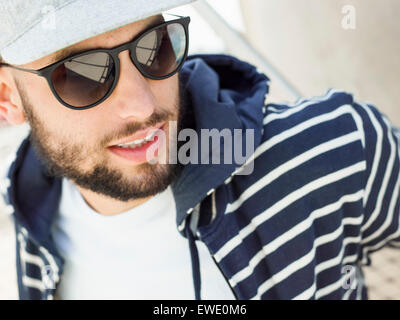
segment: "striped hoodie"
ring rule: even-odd
[[[186,99],[190,126],[198,132],[202,129],[254,129],[255,151],[244,164],[187,164],[172,187],[177,209],[176,228],[187,240],[192,259],[193,283],[197,299],[201,297],[201,278],[196,243],[204,242],[237,299],[368,299],[367,291],[361,266],[371,264],[370,253],[383,247],[400,245],[399,210],[400,199],[399,130],[373,105],[356,101],[350,93],[332,89],[320,97],[299,100],[292,104],[266,103],[269,79],[247,63],[227,55],[196,55],[189,57],[180,73]],[[20,299],[51,299],[55,297],[57,285],[62,278],[64,261],[57,251],[50,230],[59,206],[61,194],[61,179],[49,175],[31,145],[28,137],[20,146],[10,165],[7,176],[1,184],[9,212],[15,221],[18,287]],[[250,165],[254,168],[251,174],[239,174]]]

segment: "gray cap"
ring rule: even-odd
[[[196,0],[33,0],[0,0],[0,54],[6,62],[17,65],[31,62],[64,48],[84,40],[131,23],[160,13],[169,9],[195,1]]]

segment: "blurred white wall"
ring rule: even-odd
[[[241,0],[246,30],[246,36],[257,49],[262,53],[307,97],[323,94],[330,87],[342,89],[354,93],[356,99],[371,102],[389,117],[395,124],[400,125],[400,86],[400,0],[394,0],[278,0]],[[342,23],[351,26],[346,18],[352,18],[352,11],[342,12],[344,5],[354,9],[355,17],[355,29],[344,29]],[[272,82],[272,94],[276,91]]]
[[[189,25],[190,43],[189,54],[206,53],[228,53],[227,47],[223,40],[216,33],[204,18],[189,4],[189,5],[182,6],[171,10],[168,12],[184,16],[191,16],[191,22]],[[240,0],[208,0],[207,2],[234,28],[240,31],[244,32],[245,28],[240,4]]]

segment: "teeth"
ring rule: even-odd
[[[156,134],[156,131],[155,131],[143,139],[141,139],[135,140],[129,143],[123,144],[118,145],[118,147],[127,148],[135,148],[140,147],[148,142],[153,140]]]
[[[158,131],[154,131],[154,132],[149,135],[149,136],[145,138],[145,141],[149,142],[147,141],[153,141],[154,138],[157,132]]]

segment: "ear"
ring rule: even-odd
[[[6,72],[3,67],[3,70],[0,70],[0,121],[3,117],[9,124],[18,125],[24,123],[26,119],[25,116],[24,107],[23,109],[21,98],[15,83],[10,73]]]

